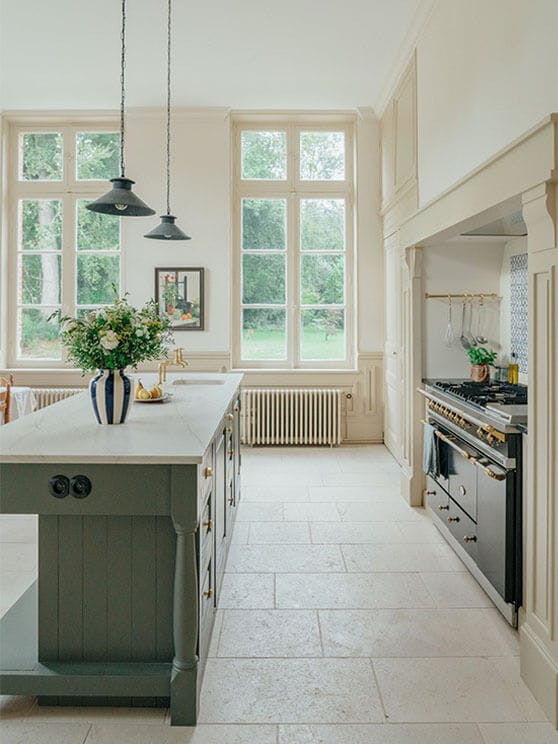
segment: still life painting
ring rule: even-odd
[[[172,330],[204,330],[204,268],[155,268],[155,298],[160,312],[170,319]]]

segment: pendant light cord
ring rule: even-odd
[[[172,10],[171,6],[172,0],[168,0],[167,15],[167,110],[166,139],[166,198],[167,214],[170,215],[170,173],[171,125],[171,16]]]
[[[122,0],[121,5],[122,18],[121,35],[121,73],[120,77],[121,89],[120,116],[120,175],[124,178],[125,172],[125,162],[124,158],[125,144],[125,80],[126,40],[126,0]]]

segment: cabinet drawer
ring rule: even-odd
[[[443,488],[432,478],[428,475],[427,480],[427,490],[426,492],[429,508],[442,519],[449,511],[449,496]]]
[[[202,624],[205,622],[204,618],[211,614],[215,604],[215,598],[213,573],[214,569],[213,560],[210,559],[203,571],[200,583],[202,587],[200,597],[200,613]]]
[[[454,501],[450,499],[449,504],[449,510],[447,513],[446,521],[450,531],[458,542],[476,562],[477,556],[477,525]]]
[[[213,505],[212,492],[210,492],[201,516],[199,528],[200,532],[200,541],[202,556],[207,555],[212,550],[214,539],[214,526],[215,524],[213,510]],[[202,559],[202,566],[204,562]]]
[[[200,491],[202,502],[211,489],[214,481],[213,464],[213,448],[211,445],[206,451],[202,462],[199,468],[199,473]]]

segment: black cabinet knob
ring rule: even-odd
[[[49,490],[51,495],[57,498],[65,498],[69,494],[70,486],[70,481],[66,476],[62,475],[56,475],[51,477],[49,481]]]
[[[80,499],[85,498],[90,494],[92,490],[92,486],[91,482],[87,476],[81,475],[77,475],[72,477],[70,481],[70,489],[73,496]]]

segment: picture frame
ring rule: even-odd
[[[204,286],[204,269],[199,267],[155,267],[155,299],[160,312],[171,318],[171,331],[203,331],[205,327]]]

